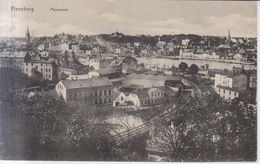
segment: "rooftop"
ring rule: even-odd
[[[97,72],[101,74],[109,74],[121,72],[116,68],[102,68],[104,69],[94,70]]]
[[[69,80],[61,80],[61,81],[64,85],[67,88],[65,89],[69,89],[86,88],[96,87],[105,86],[113,86],[113,85],[109,80],[109,79],[105,77],[103,78],[97,78],[85,79],[75,80],[77,81]]]
[[[137,79],[141,79],[154,80],[163,81],[161,80],[165,81],[168,80],[179,81],[182,79],[178,76],[169,76],[157,75],[147,74],[149,75],[143,74],[139,74],[133,73],[129,75],[125,78]]]
[[[19,57],[24,58],[27,52],[28,51],[5,51],[0,53],[0,57]]]
[[[217,88],[222,89],[224,89],[230,91],[242,93],[246,91],[243,90],[239,90],[237,87],[229,88],[231,87],[219,86],[218,84]]]

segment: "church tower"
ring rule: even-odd
[[[228,36],[226,42],[227,45],[230,46],[231,46],[231,42],[230,29],[228,32]]]
[[[31,42],[30,41],[30,35],[28,25],[27,27],[26,40],[27,43]]]

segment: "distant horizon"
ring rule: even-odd
[[[201,35],[193,33],[185,34],[186,33],[170,34],[153,35],[147,34],[136,34],[132,35],[130,34],[126,34],[122,33],[125,36],[141,36],[141,35],[154,37],[157,36],[161,36],[166,35],[170,36],[181,35],[195,35],[205,37],[209,36],[210,37],[227,37],[227,35],[221,35],[223,36],[217,35]],[[109,35],[115,32],[107,33],[91,34],[92,35],[87,34],[83,34],[79,33],[80,34],[74,34],[66,33],[64,32],[55,34],[52,36],[32,36],[30,31],[30,37],[33,38],[50,37],[54,37],[55,35],[59,35],[63,33],[66,35],[70,35],[75,36],[79,35],[86,36],[92,36],[105,35]],[[4,37],[6,36],[0,36],[0,38],[17,38],[21,39],[22,38],[26,38],[25,36],[9,37],[11,36]],[[236,36],[232,36],[231,34],[231,38],[257,38],[257,36],[253,37]],[[122,32],[118,32],[120,33]]]

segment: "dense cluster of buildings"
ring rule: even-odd
[[[163,98],[170,96],[175,96],[183,90],[184,86],[176,68],[166,68],[165,65],[151,65],[138,64],[136,59],[133,56],[137,55],[142,56],[159,56],[170,55],[191,58],[220,59],[228,59],[241,60],[247,58],[249,53],[252,58],[256,59],[256,49],[252,48],[245,49],[239,45],[256,41],[230,38],[230,31],[224,44],[214,47],[210,47],[210,38],[207,46],[192,45],[190,39],[182,39],[180,46],[174,39],[169,42],[164,41],[159,37],[155,47],[149,44],[144,45],[142,42],[126,43],[105,43],[99,38],[94,37],[90,38],[100,43],[95,43],[83,44],[84,37],[79,35],[70,42],[71,36],[63,34],[60,34],[52,38],[47,38],[43,42],[31,37],[28,27],[25,40],[20,41],[21,45],[30,46],[34,40],[36,49],[26,50],[21,50],[11,46],[7,44],[1,44],[0,61],[0,67],[10,67],[20,70],[29,76],[39,73],[43,79],[54,80],[59,81],[55,88],[57,95],[62,96],[66,102],[79,101],[94,105],[106,104],[110,104],[114,106],[134,106],[138,108],[159,104],[161,103]],[[225,70],[212,71],[208,69],[202,69],[198,72],[215,81],[214,88],[219,95],[228,101],[248,95],[249,88],[257,88],[257,78],[256,71],[250,72],[250,74],[243,69],[234,67],[232,70],[223,69]],[[77,61],[74,67],[80,65],[88,70],[87,71],[77,70],[71,67],[72,61]],[[123,34],[117,32],[110,35],[113,38],[123,38]],[[154,74],[154,72],[163,72],[163,74]],[[106,51],[110,56],[102,53]]]

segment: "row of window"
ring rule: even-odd
[[[226,92],[223,88],[223,94],[227,93]],[[238,93],[234,92],[234,96],[236,96],[236,94]],[[231,91],[229,91],[229,95],[231,95]],[[219,89],[219,94],[221,91],[221,89]]]
[[[149,100],[145,100],[141,101],[141,104],[144,105],[154,104],[162,102],[162,99],[153,99]]]
[[[46,74],[45,78],[46,76],[46,79],[50,78],[49,79],[51,78],[51,74]]]
[[[74,100],[72,99],[76,100],[77,98],[78,97],[80,98],[78,99],[83,99],[83,95],[85,99],[89,97],[94,97],[95,94],[95,97],[102,96],[110,96],[112,95],[112,91],[110,90],[105,90],[103,91],[99,91],[99,92],[97,91],[93,92],[93,91],[81,93],[72,93],[68,94],[68,100]],[[60,89],[63,89],[63,87],[58,85],[59,90]]]
[[[46,67],[49,67],[47,66],[51,67],[51,64],[46,64]],[[35,65],[33,64],[35,63],[31,63],[31,66]],[[26,63],[26,66],[28,66],[28,63]],[[41,63],[41,66],[43,66],[43,63]],[[36,67],[37,67],[37,66],[36,65]]]
[[[163,96],[164,93],[163,92],[159,92],[157,93],[151,93],[151,97],[156,97]]]
[[[58,85],[58,89],[59,89],[63,90],[63,86],[59,84]]]
[[[92,104],[100,104],[111,103],[112,101],[112,97],[106,97],[108,98],[104,98],[96,99],[92,100]],[[88,99],[88,97],[86,96],[83,98],[81,93],[78,94],[79,98],[77,97],[77,93],[73,94],[68,94],[68,98],[66,99],[71,100],[83,100],[87,101]]]

